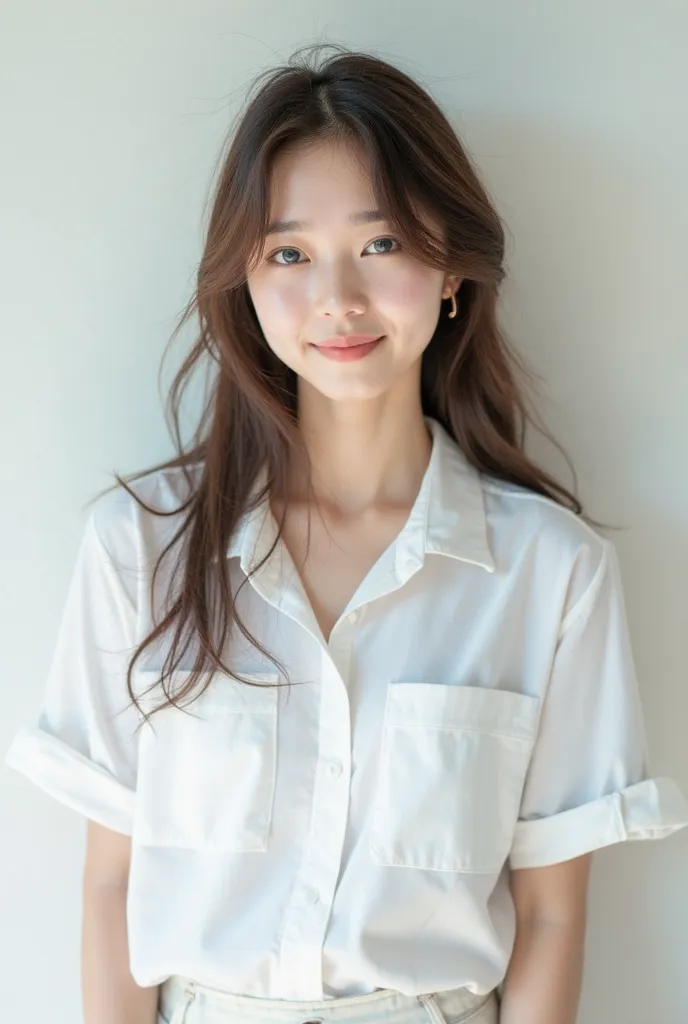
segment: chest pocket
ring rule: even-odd
[[[370,854],[375,863],[433,870],[493,873],[500,870],[510,850],[519,811],[521,796],[538,724],[540,700],[527,695],[475,687],[422,683],[388,683],[379,765],[369,837]]]
[[[219,673],[215,674],[208,690],[182,710],[171,706],[157,713],[140,728],[136,802],[132,839],[144,845],[173,846],[209,851],[266,851],[271,827],[277,758],[278,687],[246,685]],[[151,695],[142,697],[140,703],[147,711],[163,701],[159,687]],[[241,674],[254,683],[278,683],[278,674]],[[138,672],[144,688],[160,676],[158,672]],[[174,693],[187,672],[178,669],[171,678]]]

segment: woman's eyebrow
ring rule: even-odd
[[[313,226],[311,221],[287,220],[273,221],[269,226],[265,235],[290,231],[304,231],[309,229]],[[352,224],[361,225],[385,220],[380,210],[369,210],[367,211],[361,211],[350,215],[349,220]]]

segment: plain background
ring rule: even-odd
[[[673,775],[687,792],[686,581],[688,570],[686,271],[688,136],[686,123],[688,7],[679,0],[579,0],[577,4],[448,0],[430,4],[239,0],[98,0],[4,0],[0,12],[2,377],[3,479],[0,538],[3,672],[0,744],[4,752],[16,730],[36,714],[89,497],[111,482],[110,471],[134,472],[171,454],[157,377],[162,352],[191,289],[201,247],[205,200],[232,119],[253,76],[307,42],[337,42],[387,58],[419,79],[443,105],[476,161],[509,229],[508,274],[501,312],[507,330],[544,380],[539,409],[576,464],[581,494],[592,516],[624,528],[612,535],[620,555],[655,774]],[[66,1024],[80,1020],[79,949],[84,821],[7,768],[0,770],[0,1018]],[[599,852],[594,866],[581,1024],[681,1024],[688,1019],[688,829],[663,842],[628,844]],[[568,482],[572,480],[557,452],[534,441],[531,449]],[[183,333],[161,385],[163,391],[191,336]]]

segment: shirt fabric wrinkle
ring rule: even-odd
[[[123,489],[101,498],[87,519],[67,590],[39,716],[14,736],[5,761],[70,808],[131,838],[133,852],[127,897],[130,970],[138,985],[153,986],[176,974],[227,992],[267,999],[312,1000],[359,995],[387,987],[411,995],[465,987],[477,996],[491,992],[504,979],[516,931],[509,870],[553,864],[625,840],[663,838],[688,824],[688,805],[673,779],[651,775],[616,554],[612,544],[555,501],[477,472],[438,421],[425,417],[433,439],[430,460],[407,522],[361,583],[325,641],[284,543],[257,569],[275,541],[277,525],[266,498],[242,516],[224,554],[233,593],[241,586],[241,616],[249,631],[288,668],[294,688],[261,684],[283,682],[273,663],[233,630],[222,659],[255,687],[216,672],[188,715],[168,707],[134,735],[140,713],[128,700],[124,675],[134,647],[149,633],[170,590],[170,563],[160,568],[152,601],[148,592],[151,571],[177,522],[145,513]],[[189,495],[184,472],[176,468],[154,471],[131,485],[147,503],[172,511]],[[145,692],[164,663],[165,642],[147,650],[132,674],[137,694]],[[181,685],[196,656],[191,650],[175,676]]]

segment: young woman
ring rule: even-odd
[[[194,296],[181,321],[198,312],[201,332],[171,391],[180,456],[100,495],[86,522],[38,722],[15,737],[7,761],[89,820],[84,884],[83,991],[86,1024],[303,1024],[446,1024],[573,1024],[579,996],[591,851],[624,840],[662,838],[688,823],[688,808],[673,780],[650,777],[615,548],[583,520],[579,501],[524,454],[523,434],[529,419],[516,364],[496,321],[504,253],[503,226],[452,127],[426,92],[390,64],[337,47],[321,65],[298,56],[260,81],[235,132],[219,179]],[[178,412],[180,386],[207,355],[214,370],[209,402],[190,446],[179,443]]]

